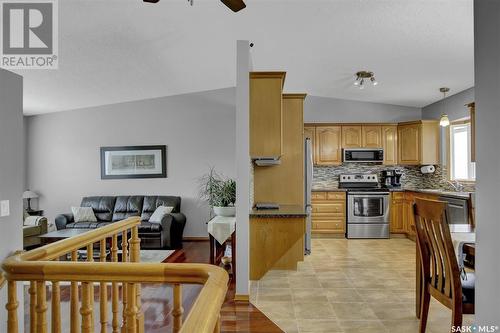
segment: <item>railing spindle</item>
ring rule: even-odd
[[[140,263],[140,239],[138,235],[138,227],[136,226],[131,229],[130,250],[130,261]],[[142,313],[141,304],[141,284],[135,284],[136,292],[136,308],[137,328],[138,333],[144,333],[144,317]]]
[[[126,333],[137,333],[137,323],[136,292],[136,285],[133,283],[127,283],[127,307],[125,312],[127,317],[126,328]]]
[[[184,311],[182,305],[182,286],[179,284],[174,284],[173,287],[173,308],[172,312],[173,320],[173,331],[175,332],[179,332],[181,328],[182,324],[182,316]]]
[[[8,301],[6,305],[6,308],[8,312],[7,327],[8,333],[18,333],[18,320],[17,309],[19,304],[17,298],[17,290],[16,281],[8,281]]]
[[[37,303],[36,307],[37,317],[37,333],[47,333],[47,326],[46,313],[47,309],[46,298],[46,288],[45,281],[36,281],[36,285]]]
[[[91,322],[91,332],[94,332],[94,283],[92,282],[90,283],[89,284],[90,304],[91,314],[90,312]],[[94,256],[93,245],[95,244],[91,244],[87,245],[87,261],[90,262],[94,262]]]
[[[78,286],[78,282],[71,282],[70,293],[70,333],[78,333],[79,331],[79,303]],[[78,254],[76,249],[71,252],[71,261],[75,262],[78,261]]]
[[[88,333],[93,332],[92,321],[93,320],[92,315],[93,310],[92,310],[90,301],[91,295],[91,291],[90,284],[92,283],[86,282],[82,282],[82,302],[81,306],[80,313],[82,317],[81,330],[82,333]]]
[[[107,333],[107,285],[105,282],[101,282],[99,287],[100,295],[100,320],[101,326],[100,333]],[[100,242],[100,262],[106,262],[106,239],[102,239]]]
[[[127,328],[127,317],[126,313],[127,305],[127,285],[126,283],[122,283],[122,305],[123,303],[122,310],[122,331]],[[122,233],[122,262],[127,262],[128,260],[128,238],[127,240],[128,233],[125,229]]]
[[[29,286],[28,292],[30,296],[30,333],[36,333],[37,318],[36,309],[36,285],[35,281],[31,281],[30,284],[30,288]]]
[[[118,311],[119,301],[119,288],[118,283],[114,282],[112,284],[112,333],[119,333]],[[112,235],[111,258],[112,262],[118,262],[118,239],[117,234]]]
[[[61,321],[60,314],[61,316],[60,305],[60,289],[59,282],[57,281],[52,281],[52,290],[51,303],[52,307],[51,318],[51,329],[52,333],[60,333],[61,331]],[[54,261],[58,261],[60,259],[54,259]]]

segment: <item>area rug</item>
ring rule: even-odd
[[[160,263],[165,262],[168,257],[172,255],[175,251],[173,250],[141,250],[140,253],[140,261],[146,263]]]

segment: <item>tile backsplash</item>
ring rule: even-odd
[[[451,185],[447,181],[447,176],[446,167],[437,165],[435,173],[431,174],[422,174],[420,171],[420,166],[395,166],[377,165],[369,163],[347,163],[342,165],[325,167],[319,166],[314,166],[313,188],[334,187],[338,187],[339,175],[353,173],[377,173],[381,180],[381,171],[389,169],[395,169],[400,170],[403,174],[401,178],[402,187],[452,190]],[[464,184],[466,191],[474,191],[474,184]]]

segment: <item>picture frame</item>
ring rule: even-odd
[[[148,178],[167,178],[167,145],[147,145],[145,146],[126,146],[104,147],[100,147],[101,179],[125,179]]]

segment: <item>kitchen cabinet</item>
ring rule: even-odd
[[[397,153],[398,155],[398,140],[397,125],[381,125],[382,147],[384,150],[384,160],[383,165],[396,165],[398,162]]]
[[[382,127],[379,125],[363,125],[362,128],[362,148],[380,148],[383,146],[382,143]]]
[[[398,158],[399,164],[406,165],[418,165],[439,164],[439,141],[440,137],[439,132],[439,122],[432,120],[423,120],[421,121],[402,123],[398,124]]]
[[[404,192],[391,192],[391,212],[390,233],[406,233],[404,215]]]
[[[344,126],[343,124],[342,129],[342,148],[361,148],[362,146],[362,126],[360,125]]]
[[[303,105],[306,94],[283,94],[283,153],[279,165],[268,167],[260,167],[256,166],[254,169],[254,202],[274,202],[283,204],[304,206],[304,168]]]
[[[346,192],[312,192],[312,234],[323,234],[325,235],[332,234],[342,235],[345,234],[346,222]]]
[[[342,162],[341,149],[341,132],[342,134],[341,126],[316,126],[315,151],[316,151],[315,158],[315,165],[340,165]]]
[[[250,155],[252,158],[267,157],[280,157],[282,154],[283,138],[283,125],[282,92],[286,72],[250,72]]]
[[[311,140],[312,151],[313,155],[313,163],[316,164],[316,148],[315,150],[316,144],[316,127],[314,126],[305,126],[304,129],[304,137],[305,139],[308,138]]]

